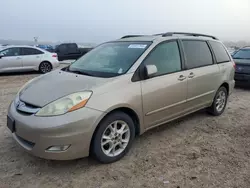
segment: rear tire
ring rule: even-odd
[[[214,100],[212,104],[208,109],[208,112],[212,115],[217,116],[221,115],[224,111],[227,104],[228,94],[227,89],[223,86],[221,87],[220,87],[216,93],[215,98],[214,96]]]
[[[130,116],[122,112],[114,112],[109,115],[102,120],[99,125],[93,137],[91,147],[91,155],[97,160],[102,163],[111,163],[116,161],[122,158],[129,150],[131,146],[135,136],[135,128],[134,123]]]
[[[50,72],[52,70],[52,66],[50,62],[46,61],[42,62],[39,66],[39,71],[43,74]]]

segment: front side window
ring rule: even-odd
[[[0,50],[0,55],[2,55],[6,57],[13,56],[19,56],[20,54],[20,49],[18,48],[7,48],[9,49],[5,49],[1,51]]]
[[[176,72],[181,70],[181,60],[178,45],[176,41],[172,41],[170,42],[162,43],[157,46],[149,55],[145,60],[144,63],[144,65],[155,65],[157,68],[157,74],[154,76],[158,76],[170,73]]]
[[[250,49],[240,49],[240,50],[236,52],[233,56],[234,59],[250,59]]]
[[[32,48],[22,48],[22,55],[35,55],[42,54],[44,53],[39,50]]]
[[[230,58],[225,48],[221,43],[213,41],[211,41],[209,42],[212,47],[214,53],[216,58],[217,63],[229,62],[230,60]]]
[[[71,65],[69,66],[68,70],[72,72],[76,72],[86,74],[93,76],[104,77],[111,77],[120,75],[125,74],[140,56],[141,56],[151,43],[152,42],[113,42],[109,43],[105,43],[95,48],[77,60]]]
[[[213,61],[211,52],[206,41],[199,41],[187,40],[183,40],[184,50],[185,51],[187,68],[190,69],[205,66],[214,64],[213,63]]]

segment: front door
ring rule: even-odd
[[[22,69],[22,57],[20,55],[20,48],[14,47],[9,48],[5,49],[0,52],[1,56],[0,61],[0,71],[6,72],[13,71],[17,70]]]
[[[143,65],[155,65],[158,71],[154,77],[143,80],[141,83],[143,105],[144,119],[145,128],[147,129],[151,127],[165,122],[178,116],[182,114],[186,107],[187,87],[187,80],[186,71],[182,71],[182,66],[180,54],[178,45],[177,41],[167,41],[169,42],[160,43],[148,56],[143,63]]]

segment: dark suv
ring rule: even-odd
[[[238,51],[233,54],[233,56],[232,56],[236,64],[235,75],[235,80],[239,82],[250,82],[250,47],[245,47],[238,50]]]

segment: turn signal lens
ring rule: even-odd
[[[87,99],[83,101],[74,106],[67,111],[70,112],[81,108],[85,106],[88,100],[89,99]]]

